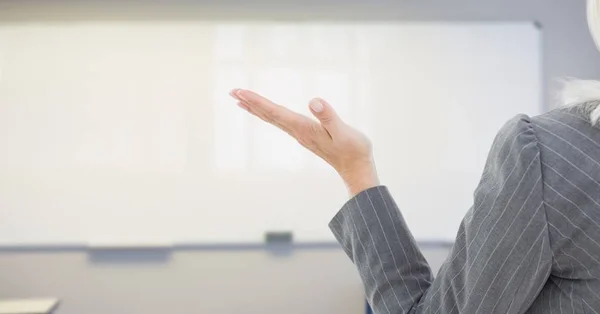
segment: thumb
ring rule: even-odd
[[[330,132],[339,125],[342,121],[336,113],[334,109],[324,100],[319,98],[314,98],[316,99],[311,100],[309,104],[310,109],[313,115],[320,121],[322,125],[326,130]]]

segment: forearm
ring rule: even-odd
[[[335,235],[350,258],[358,267],[370,303],[377,313],[409,313],[418,302],[423,294],[431,284],[432,276],[429,266],[417,246],[393,200],[389,194],[386,187],[378,186],[360,192],[344,206],[331,222],[330,226]]]
[[[548,240],[544,238],[545,232],[544,214],[537,205],[528,209],[530,217],[515,222],[509,237],[502,236],[488,240],[491,244],[485,247],[481,241],[475,243],[474,238],[483,239],[477,232],[483,223],[481,217],[489,218],[491,224],[506,224],[499,210],[488,216],[468,217],[464,220],[451,253],[434,280],[428,264],[418,248],[393,199],[385,187],[379,186],[361,192],[344,206],[331,222],[330,227],[347,254],[356,266],[363,282],[368,300],[376,313],[444,314],[465,312],[472,313],[522,313],[523,307],[529,304],[544,283],[548,275],[551,258]],[[515,240],[524,250],[512,250]],[[489,263],[493,254],[499,263]],[[525,261],[536,261],[536,263],[525,263]],[[509,215],[507,219],[512,220],[513,215]]]

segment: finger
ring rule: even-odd
[[[318,153],[317,145],[325,139],[331,140],[330,136],[320,123],[304,116],[301,116],[304,121],[302,127],[293,131],[288,129],[283,125],[279,124],[275,121],[270,123],[286,132],[294,138],[305,147],[314,152]],[[250,107],[243,101],[239,101],[237,106],[262,119],[262,113],[256,111],[256,107]]]
[[[286,126],[274,120],[273,121],[269,121],[267,117],[265,116],[263,112],[259,111],[256,107],[252,107],[247,103],[243,101],[238,101],[237,105],[241,108],[264,121],[269,123],[277,127],[290,135],[294,137],[294,132]]]
[[[238,101],[237,104],[237,106],[247,111],[249,111],[249,109],[247,105],[240,101]]]
[[[324,99],[316,98],[310,101],[309,106],[311,113],[320,121],[323,126],[330,134],[336,130],[342,122],[341,120],[331,105],[329,105]]]
[[[284,107],[276,104],[264,97],[256,93],[247,90],[235,89],[231,94],[233,97],[243,102],[251,109],[262,119],[272,124],[280,125],[290,130],[301,128],[307,118]]]

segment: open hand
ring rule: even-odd
[[[337,115],[333,109],[326,101],[316,98],[310,101],[309,107],[312,114],[316,117],[318,121],[294,112],[267,99],[251,91],[236,89],[229,94],[238,100],[238,106],[252,114],[284,131],[294,138],[303,146],[326,161],[337,171],[344,181],[352,195],[379,184],[372,156],[372,148],[369,139],[360,132],[343,122]]]

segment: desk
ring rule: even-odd
[[[57,308],[59,303],[58,299],[50,298],[28,298],[26,299],[0,299],[0,314],[49,314],[53,312]]]

